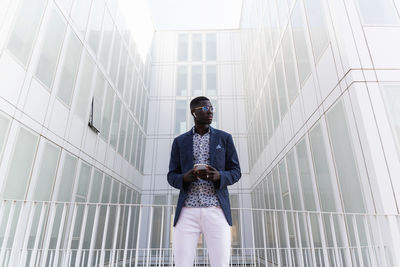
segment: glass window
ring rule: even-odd
[[[140,156],[141,157],[139,170],[143,175],[144,160],[145,154],[145,150],[146,138],[144,133],[143,132],[142,137],[141,145]]]
[[[131,160],[130,159],[130,154],[132,141],[133,129],[134,124],[133,120],[131,116],[128,116],[128,130],[127,135],[126,146],[124,156],[127,161]]]
[[[287,178],[287,173],[285,164],[285,160],[283,159],[279,164],[279,171],[281,187],[283,202],[283,208],[287,210],[291,210],[290,198],[289,191],[288,183]]]
[[[71,16],[76,25],[83,36],[85,35],[91,5],[92,0],[78,0],[80,1],[75,1],[75,4],[72,11]]]
[[[122,96],[124,93],[125,85],[125,81],[127,65],[127,61],[129,60],[128,53],[125,47],[123,45],[122,47],[122,52],[120,56],[120,67],[118,77],[118,82],[117,89],[121,94]]]
[[[192,37],[192,61],[201,61],[202,59],[202,34],[193,34]]]
[[[179,34],[178,37],[178,52],[177,50],[178,57],[178,61],[187,61],[188,59],[188,35],[186,34]]]
[[[111,129],[110,143],[116,150],[116,145],[117,145],[119,129],[121,112],[121,101],[117,98],[115,102],[113,115],[113,119]]]
[[[286,30],[282,42],[282,47],[286,77],[286,81],[287,87],[288,92],[289,104],[292,104],[294,100],[295,100],[297,96],[299,91],[296,77],[296,71],[297,71],[296,67],[296,63],[295,56],[293,50],[292,38],[290,30]]]
[[[213,96],[217,94],[217,70],[216,65],[207,65],[206,68],[206,83],[207,95],[209,95]]]
[[[271,100],[271,105],[273,120],[275,129],[277,128],[280,122],[280,118],[278,106],[277,100],[278,101],[276,89],[275,76],[274,72],[272,71],[269,79],[269,83]]]
[[[177,66],[177,79],[176,83],[177,93],[178,96],[186,96],[187,94],[187,90],[188,84],[187,86],[188,67],[186,66]]]
[[[101,29],[102,23],[105,6],[105,2],[102,0],[95,0],[93,2],[88,29],[88,43],[89,45],[95,53],[96,54],[98,53],[99,43],[100,45]]]
[[[103,188],[101,196],[101,203],[109,203],[110,199],[111,187],[112,178],[108,175],[106,175],[104,179],[103,186]]]
[[[77,158],[67,153],[66,153],[64,157],[61,176],[59,177],[60,181],[58,187],[57,201],[65,201],[67,202],[71,201],[72,196],[72,192],[74,184],[77,164]]]
[[[103,114],[102,119],[101,130],[100,132],[106,141],[107,142],[108,141],[110,129],[112,112],[113,108],[114,98],[114,93],[112,89],[107,82],[106,91],[106,97],[104,103]]]
[[[276,208],[280,210],[283,209],[282,198],[282,194],[280,186],[279,177],[280,179],[278,172],[278,167],[275,167],[272,172],[273,178],[273,183],[274,187],[275,197]]]
[[[325,20],[325,16],[326,16],[322,2],[318,0],[305,0],[304,3],[306,9],[306,13],[308,18],[308,22],[311,38],[312,45],[314,50],[314,54],[316,61],[320,58],[325,50],[329,43],[329,38],[327,26]],[[380,1],[379,7],[380,6],[383,1]]]
[[[206,34],[206,60],[209,61],[216,61],[216,34]]]
[[[33,197],[34,200],[44,201],[48,201],[53,191],[53,186],[54,180],[56,173],[60,152],[60,148],[46,141],[45,147],[40,162],[40,168],[38,176],[36,182],[36,186],[31,186],[32,190],[34,190]]]
[[[65,104],[69,106],[71,103],[73,93],[79,67],[80,60],[82,49],[82,44],[72,31],[70,31],[66,41],[66,50],[63,61],[62,60],[61,71],[58,86],[57,97]]]
[[[91,186],[89,202],[94,203],[98,203],[100,200],[100,196],[102,183],[103,177],[103,173],[97,169],[95,169],[92,181],[92,185]]]
[[[383,91],[386,102],[386,106],[387,112],[390,118],[392,127],[394,134],[395,137],[397,137],[397,140],[398,150],[400,154],[400,85],[384,85],[383,87]]]
[[[210,101],[212,105],[215,109],[213,113],[213,118],[211,126],[215,128],[218,128],[218,113],[217,113],[219,109],[218,108],[218,101],[215,99],[211,99]]]
[[[114,25],[110,15],[107,9],[105,9],[104,17],[103,22],[103,35],[101,47],[100,52],[101,50],[100,57],[100,62],[103,66],[105,70],[108,70],[109,62],[109,58],[111,49],[112,39],[114,31]]]
[[[305,20],[303,8],[300,1],[297,2],[292,13],[291,21],[293,34],[293,40],[295,45],[295,49],[297,58],[298,68],[300,83],[303,84],[310,74],[311,70],[310,53],[307,44],[307,38],[308,38],[307,34],[308,28]]]
[[[115,85],[117,84],[117,76],[119,65],[120,53],[121,49],[122,41],[120,34],[119,35],[118,31],[115,31],[114,38],[112,53],[111,60],[111,65],[109,71],[110,76]]]
[[[102,74],[98,69],[96,72],[96,74],[95,87],[93,99],[94,99],[93,104],[93,124],[99,131],[101,130],[102,116],[102,110],[104,99],[105,87],[106,83],[105,79]]]
[[[282,52],[280,48],[279,50],[276,59],[275,64],[276,68],[275,66],[278,94],[279,103],[281,118],[283,118],[287,112],[288,108],[288,106],[286,92],[285,78],[282,59]]]
[[[75,103],[75,114],[79,116],[83,122],[88,121],[89,108],[91,104],[91,96],[90,96],[95,65],[89,55],[90,54],[85,54],[84,60],[81,65],[80,73],[80,77],[78,83],[77,92],[74,97]]]
[[[134,66],[130,57],[127,57],[127,64],[126,83],[125,81],[126,89],[124,94],[124,98],[126,98],[126,104],[129,105],[132,88],[132,80],[134,72],[133,67],[134,69]]]
[[[139,130],[138,126],[135,121],[134,124],[134,128],[132,142],[131,154],[130,161],[131,165],[134,166],[136,161],[136,155],[138,143]]]
[[[267,177],[267,190],[269,205],[270,209],[276,209],[275,200],[275,196],[273,180],[272,172],[270,172]]]
[[[112,194],[111,199],[111,203],[118,203],[118,199],[119,193],[120,183],[118,181],[114,180],[113,179]]]
[[[327,118],[329,131],[334,158],[344,206],[346,212],[365,212],[362,190],[361,191],[360,179],[354,154],[352,147],[353,148],[342,101],[340,101],[327,113]]]
[[[141,100],[142,100],[142,96],[144,88],[143,87],[142,81],[139,78],[139,83],[137,89],[137,94],[135,106],[134,114],[136,118],[139,118],[140,114],[141,106],[143,104]]]
[[[147,91],[146,93],[145,88],[143,88],[142,95],[141,105],[140,120],[140,124],[144,129],[143,125],[144,126],[145,113],[146,105],[148,104],[148,100]]]
[[[29,181],[31,173],[32,165],[34,160],[38,139],[38,137],[29,131],[24,128],[20,128],[18,134],[12,155],[5,184],[3,191],[3,199],[24,199],[26,191]]]
[[[265,105],[266,112],[266,116],[265,120],[267,121],[268,129],[268,138],[269,140],[274,131],[273,130],[273,121],[271,107],[271,103],[270,88],[266,87],[265,89],[266,95],[266,100],[265,98],[266,106]]]
[[[310,142],[311,146],[314,165],[316,177],[322,209],[324,211],[332,212],[337,211],[334,190],[337,189],[336,185],[332,181],[330,171],[329,172],[328,160],[326,152],[325,144],[320,124],[318,123],[312,130],[310,133]]]
[[[396,9],[392,0],[378,0],[380,1],[372,0],[357,0],[360,9],[364,24],[399,24],[399,18]]]
[[[182,100],[178,100],[176,101],[175,118],[175,134],[180,134],[185,132],[186,130],[186,119],[187,105],[186,101]]]
[[[20,3],[16,18],[15,24],[14,24],[7,47],[9,51],[13,53],[24,65],[26,65],[30,56],[31,51],[41,22],[42,16],[46,6],[46,0],[40,0],[34,1],[28,0],[24,0],[20,2]]]
[[[10,123],[10,119],[6,117],[1,114],[0,115],[0,160],[1,162],[3,147],[5,143]]]
[[[193,66],[192,67],[192,79],[191,83],[192,87],[192,95],[194,96],[198,96],[202,94],[202,66],[200,65],[195,65]]]
[[[304,138],[296,147],[298,162],[300,174],[300,179],[302,187],[304,203],[306,210],[316,210],[316,202],[314,194],[313,181],[309,163],[309,159],[307,151],[307,144]]]
[[[132,75],[133,76],[132,78],[133,80],[131,89],[132,93],[131,91],[130,108],[133,113],[135,111],[136,103],[136,99],[138,87],[138,81],[139,83],[138,75],[136,69],[137,68],[133,68]]]
[[[60,52],[64,38],[65,33],[66,29],[66,24],[56,10],[53,9],[51,12],[50,18],[46,25],[47,27],[44,37],[44,39],[40,54],[36,68],[36,76],[51,90],[56,70]]]
[[[81,164],[79,178],[76,191],[76,197],[82,199],[86,200],[87,198],[88,191],[91,178],[91,171],[92,167],[87,164],[83,162],[81,162]]]
[[[122,108],[122,115],[120,131],[119,136],[118,153],[123,156],[124,149],[125,145],[126,132],[127,116],[128,113],[124,106]]]

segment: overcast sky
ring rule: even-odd
[[[156,30],[185,30],[208,29],[230,29],[239,27],[242,0],[148,0],[149,9]]]

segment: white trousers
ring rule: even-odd
[[[220,207],[197,208],[183,207],[176,225],[173,232],[173,246],[175,266],[178,267],[192,267],[193,265],[195,254],[200,233],[203,233],[205,239],[210,260],[211,267],[229,267],[231,239],[230,227]]]

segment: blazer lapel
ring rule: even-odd
[[[218,135],[210,125],[210,145],[209,149],[210,159],[210,164],[213,165],[214,165],[214,160],[216,147],[218,142]]]
[[[192,130],[191,130],[187,132],[184,141],[184,147],[188,149],[185,150],[186,159],[187,159],[191,160],[187,163],[192,165],[189,167],[193,167],[194,162],[193,151],[193,135]]]

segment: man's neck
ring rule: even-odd
[[[201,135],[202,135],[206,134],[209,130],[209,125],[207,124],[195,124],[195,132]]]

